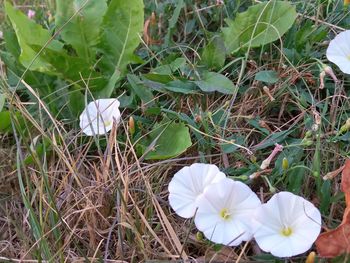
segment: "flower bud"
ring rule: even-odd
[[[27,17],[30,19],[33,19],[35,17],[36,13],[34,10],[29,9],[27,13]]]
[[[202,241],[204,238],[203,233],[199,231],[196,233],[196,237],[197,241]]]
[[[335,83],[338,83],[339,81],[336,76],[331,67],[327,65],[323,64],[322,67],[324,72],[332,78]]]
[[[258,162],[257,161],[257,160],[256,156],[252,155],[249,156],[251,157],[249,157],[251,162],[254,163]]]
[[[129,119],[129,131],[132,137],[134,135],[135,131],[135,123],[133,118],[132,115]]]
[[[308,254],[310,255],[308,255],[306,260],[305,263],[314,263],[315,261],[316,253],[313,251]]]
[[[350,130],[350,118],[348,119],[347,120],[345,124],[341,126],[340,131],[340,133],[344,133]]]
[[[284,157],[282,161],[282,166],[283,170],[287,170],[289,168],[289,164],[288,159]]]
[[[305,137],[303,138],[310,138],[312,135],[312,131],[308,130],[305,134]]]
[[[303,142],[304,146],[308,146],[306,147],[312,146],[314,142],[311,140],[306,140]]]

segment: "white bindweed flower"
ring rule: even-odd
[[[350,30],[347,30],[337,35],[330,43],[327,49],[326,55],[328,60],[332,62],[338,66],[342,72],[349,74],[350,74]]]
[[[119,108],[120,102],[116,99],[99,99],[89,103],[80,116],[80,126],[84,134],[90,136],[97,135],[101,135],[106,133],[112,129],[114,122],[118,123],[120,119],[120,113]]]
[[[261,206],[261,202],[253,191],[248,186],[243,183],[226,178],[217,183],[210,185],[199,199],[198,202],[198,210],[195,217],[195,224],[198,229],[203,232],[206,237],[213,242],[226,245],[233,246],[239,245],[242,241],[246,241],[252,239],[252,223],[251,218],[254,212],[254,210]]]
[[[279,257],[289,257],[303,253],[310,249],[312,245],[315,241],[319,234],[321,229],[321,216],[319,210],[310,202],[301,197],[288,192],[281,192],[274,195],[267,203],[262,205],[256,212],[254,215],[254,221],[256,224],[254,233],[254,237],[257,243],[262,250],[269,252],[273,255]]]
[[[196,163],[189,166],[184,167],[176,173],[169,184],[168,191],[169,189],[169,201],[170,205],[178,215],[184,218],[189,218],[193,217],[196,211],[197,207],[197,200],[202,194],[208,185],[217,182],[226,178],[226,175],[220,171],[216,165],[199,163]]]

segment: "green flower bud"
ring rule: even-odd
[[[196,237],[197,241],[202,241],[204,238],[203,233],[199,231],[196,233]]]
[[[282,166],[283,170],[287,170],[289,168],[289,164],[288,159],[284,157],[282,161]]]
[[[305,134],[305,137],[303,138],[310,138],[312,135],[312,131],[308,130]]]

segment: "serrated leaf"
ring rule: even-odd
[[[15,9],[10,3],[6,1],[5,4],[5,11],[8,16],[15,31],[19,44],[21,48],[21,53],[19,59],[23,66],[28,67],[33,70],[44,72],[52,72],[52,66],[44,60],[42,54],[37,57],[33,62],[32,60],[37,56],[37,52],[32,49],[29,45],[37,45],[41,47],[47,44],[47,49],[50,49],[59,52],[62,50],[63,44],[58,41],[54,40],[50,40],[51,36],[50,32],[44,29],[33,21],[20,11]],[[50,41],[49,44],[46,43]]]
[[[235,92],[236,88],[232,81],[228,79],[228,78],[221,74],[213,72],[206,72],[202,75],[202,79],[198,81],[195,81],[196,84],[202,91],[207,92],[212,92],[216,91],[225,94],[232,94]]]
[[[154,144],[154,149],[147,153],[145,157],[146,160],[162,159],[166,159],[178,156],[187,150],[192,144],[189,129],[184,123],[180,122],[178,123],[173,123],[167,124],[161,123],[156,125],[146,141],[141,144],[143,144],[142,148],[144,152],[153,142]]]
[[[101,62],[104,70],[109,71],[112,75],[116,69],[120,71],[123,76],[125,73],[127,64],[129,64],[134,58],[133,53],[140,42],[139,34],[142,32],[144,20],[143,1],[141,0],[131,0],[127,1],[123,0],[111,0],[102,22],[101,43],[99,46],[103,55]]]
[[[225,45],[228,51],[232,53],[236,52],[242,48],[253,47],[258,47],[272,42],[284,35],[293,24],[296,18],[297,14],[294,7],[290,3],[283,1],[269,1],[252,6],[246,11],[238,14],[234,21],[230,20],[227,20],[228,27],[222,29],[223,32]]]
[[[56,29],[62,28],[61,34],[62,38],[66,43],[71,45],[76,51],[79,57],[84,58],[88,61],[92,61],[95,57],[95,51],[91,48],[98,44],[99,40],[100,28],[103,17],[107,9],[107,5],[106,0],[56,0],[57,11],[55,17]]]

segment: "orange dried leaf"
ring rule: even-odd
[[[350,159],[345,162],[345,166],[342,173],[341,188],[341,189],[345,194],[349,194],[350,192]],[[349,206],[348,202],[347,205],[348,206]]]
[[[350,159],[345,162],[344,168],[342,172],[342,176],[341,189],[345,194],[346,204],[346,208],[344,213],[342,222],[336,229],[323,233],[317,238],[316,243],[317,250],[320,256],[323,257],[330,258],[338,256],[345,253],[350,253]]]
[[[341,224],[335,229],[321,234],[316,241],[316,245],[318,253],[321,257],[330,258],[338,256],[345,253],[350,253],[350,211],[348,208],[346,213]]]

